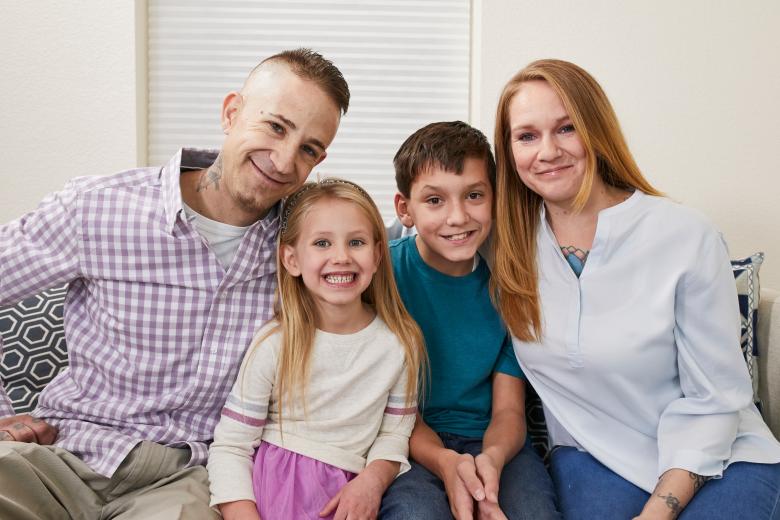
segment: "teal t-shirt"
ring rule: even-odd
[[[524,377],[515,357],[505,326],[491,302],[489,294],[489,271],[484,261],[480,262],[476,270],[463,277],[453,277],[442,273],[425,264],[417,249],[414,235],[390,242],[390,252],[397,284],[404,304],[423,332],[430,363],[430,378],[420,410],[426,423],[435,431],[482,439],[491,417],[492,391],[492,374],[497,371],[520,378]]]

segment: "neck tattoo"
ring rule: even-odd
[[[216,190],[219,190],[219,182],[222,176],[222,156],[220,153],[213,164],[202,174],[200,179],[196,188],[197,193],[213,185]]]

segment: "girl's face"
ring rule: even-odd
[[[509,104],[508,110],[511,148],[516,169],[523,183],[544,199],[545,203],[567,208],[571,206],[580,188],[586,169],[586,151],[564,107],[562,100],[546,81],[536,80],[523,83]]]
[[[282,245],[280,249],[283,264],[292,276],[301,276],[304,284],[315,301],[320,317],[337,315],[347,318],[350,312],[364,312],[360,296],[368,287],[379,265],[381,250],[374,238],[372,225],[361,209],[353,202],[338,199],[326,198],[315,203],[301,221],[301,232],[294,246]]]

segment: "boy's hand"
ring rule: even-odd
[[[362,472],[349,482],[330,500],[319,514],[321,518],[327,516],[335,511],[334,520],[367,520],[377,518],[382,496],[398,470],[399,463],[385,461],[373,461]]]
[[[501,477],[501,471],[503,468],[489,453],[481,452],[474,461],[479,479],[484,487],[482,491],[485,493],[485,497],[490,502],[498,505],[498,484]]]
[[[477,509],[478,507],[476,518],[479,520],[508,520],[498,504],[499,503],[492,502],[488,500],[484,500],[477,503]]]
[[[239,500],[237,501],[224,503],[217,505],[220,511],[224,520],[261,520],[255,502],[248,500]]]
[[[461,474],[468,475],[476,475],[474,459],[470,454],[459,454],[453,450],[448,450],[440,464],[440,474],[445,487],[451,511],[455,520],[473,520],[474,514],[474,498]],[[474,486],[474,481],[470,479],[469,483]],[[477,479],[477,487],[481,485]]]

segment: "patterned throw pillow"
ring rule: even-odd
[[[741,347],[753,385],[755,404],[760,405],[758,390],[758,369],[757,358],[759,354],[757,340],[758,311],[760,290],[759,275],[759,269],[764,259],[764,254],[759,252],[743,259],[736,259],[731,261],[737,289],[741,319]]]
[[[47,290],[24,300],[13,306],[0,309],[0,333],[3,343],[3,354],[0,366],[0,382],[4,387],[16,413],[28,413],[35,408],[40,391],[66,366],[68,361],[63,324],[63,308],[67,285]]]

